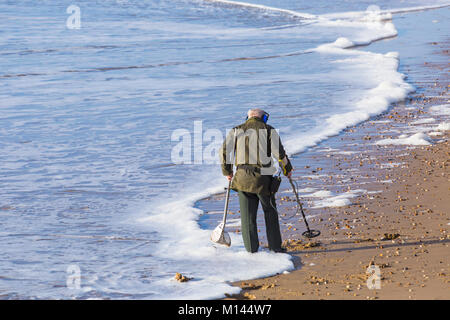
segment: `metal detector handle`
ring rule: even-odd
[[[297,202],[300,207],[300,210],[301,212],[306,225],[308,232],[311,232],[307,221],[305,216],[301,202],[298,195],[297,190],[296,190],[293,182],[291,178],[289,176],[289,181],[293,189],[294,193],[296,197]]]
[[[226,197],[224,211],[223,219],[222,224],[223,222],[223,227],[225,227],[227,213],[228,211],[229,198],[231,186],[231,181],[230,179],[228,186],[226,194]]]

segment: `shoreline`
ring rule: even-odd
[[[354,191],[364,187],[365,191],[352,198],[350,204],[336,207],[312,208],[317,201],[311,194],[300,194],[306,203],[305,210],[311,228],[321,229],[322,235],[312,240],[312,246],[300,236],[304,229],[303,221],[283,221],[281,217],[289,215],[296,210],[288,191],[277,195],[279,206],[282,235],[295,266],[295,270],[262,279],[239,281],[232,284],[242,289],[239,295],[227,295],[227,299],[450,299],[450,263],[448,248],[450,240],[448,230],[450,209],[448,167],[450,154],[448,129],[427,137],[433,140],[431,145],[376,145],[384,139],[397,139],[405,133],[409,137],[424,130],[437,127],[431,118],[440,123],[448,119],[448,115],[430,114],[431,106],[448,104],[449,76],[442,77],[442,70],[447,70],[449,65],[426,60],[423,67],[431,73],[424,76],[423,82],[412,83],[417,86],[416,92],[409,95],[405,102],[394,104],[386,113],[348,129],[333,139],[341,139],[348,150],[337,150],[321,145],[293,159],[296,179],[301,183],[300,189],[316,187],[319,179],[324,191]],[[381,289],[369,290],[365,283],[370,275],[365,272],[370,265],[378,266],[381,274]],[[448,40],[440,44],[438,54],[448,56]]]

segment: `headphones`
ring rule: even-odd
[[[270,113],[265,112],[264,113],[261,119],[264,123],[267,123],[268,120],[270,115],[268,114]],[[247,115],[246,120],[248,120],[248,116]]]

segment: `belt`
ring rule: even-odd
[[[261,173],[261,169],[258,167],[253,166],[244,164],[239,164],[241,165],[237,165],[237,169],[241,169],[248,170],[258,173]]]

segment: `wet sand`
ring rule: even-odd
[[[408,136],[425,126],[434,126],[448,120],[448,116],[430,114],[429,107],[449,103],[449,63],[439,64],[425,62],[423,68],[429,71],[415,85],[417,89],[405,102],[394,105],[388,112],[353,128],[348,128],[339,138],[344,149],[336,151],[322,145],[293,159],[296,178],[301,188],[313,187],[340,192],[364,188],[365,192],[354,198],[348,206],[312,209],[313,199],[303,196],[306,213],[312,229],[321,229],[322,235],[310,242],[300,236],[305,229],[304,222],[296,216],[286,221],[282,219],[296,213],[296,208],[292,193],[282,189],[278,199],[284,243],[293,259],[296,269],[292,272],[261,279],[235,282],[243,289],[240,295],[227,297],[231,299],[450,299],[450,257],[448,228],[450,223],[449,142],[449,131],[442,131],[440,135],[432,136],[432,145],[426,146],[391,145],[381,146],[374,143],[386,138],[396,138],[406,131]],[[380,270],[380,289],[368,289],[367,279],[373,275],[366,271],[371,264]],[[448,42],[438,44],[437,54],[448,57]],[[434,119],[435,123],[423,124],[430,118]]]

